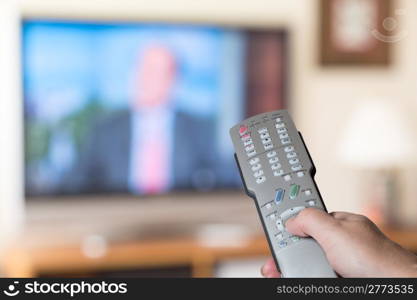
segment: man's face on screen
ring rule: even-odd
[[[135,108],[147,108],[166,105],[171,99],[171,92],[174,84],[176,73],[176,64],[174,56],[169,50],[161,46],[152,46],[145,50],[141,59],[140,69],[138,71],[137,82],[135,86],[137,96],[135,97],[134,102]]]

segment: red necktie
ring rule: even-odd
[[[158,135],[157,130],[153,130],[148,136],[143,138],[143,142],[140,146],[138,156],[139,154],[137,170],[139,182],[138,183],[139,190],[143,193],[148,194],[153,194],[163,192],[167,187],[168,180],[167,175],[168,159],[167,155],[168,151],[167,146],[167,142],[164,135]]]

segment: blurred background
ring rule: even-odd
[[[221,4],[210,1],[174,0],[169,1],[105,0],[2,0],[0,4],[0,259],[0,275],[6,277],[54,276],[163,277],[260,277],[259,270],[269,251],[253,202],[243,192],[228,133],[229,128],[248,116],[276,109],[289,109],[305,139],[317,169],[316,181],[329,211],[341,210],[364,214],[377,223],[388,236],[417,254],[417,170],[416,165],[417,87],[417,2],[410,0],[366,0],[228,1]]]

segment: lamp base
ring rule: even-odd
[[[392,169],[388,170],[379,170],[370,173],[366,187],[368,196],[363,209],[363,213],[375,223],[379,225],[384,225],[395,226],[399,224],[398,215],[398,206],[400,203],[401,196],[397,187],[397,180],[398,176],[397,171]]]

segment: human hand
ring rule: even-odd
[[[295,217],[288,220],[285,225],[288,231],[293,234],[303,237],[312,237],[321,245],[333,269],[342,277],[417,277],[417,256],[390,240],[377,228],[377,226],[364,216],[345,212],[336,212],[328,214],[326,212],[313,208],[306,208]],[[261,271],[265,277],[281,277],[280,272],[276,268],[275,263],[271,257],[262,268]]]

